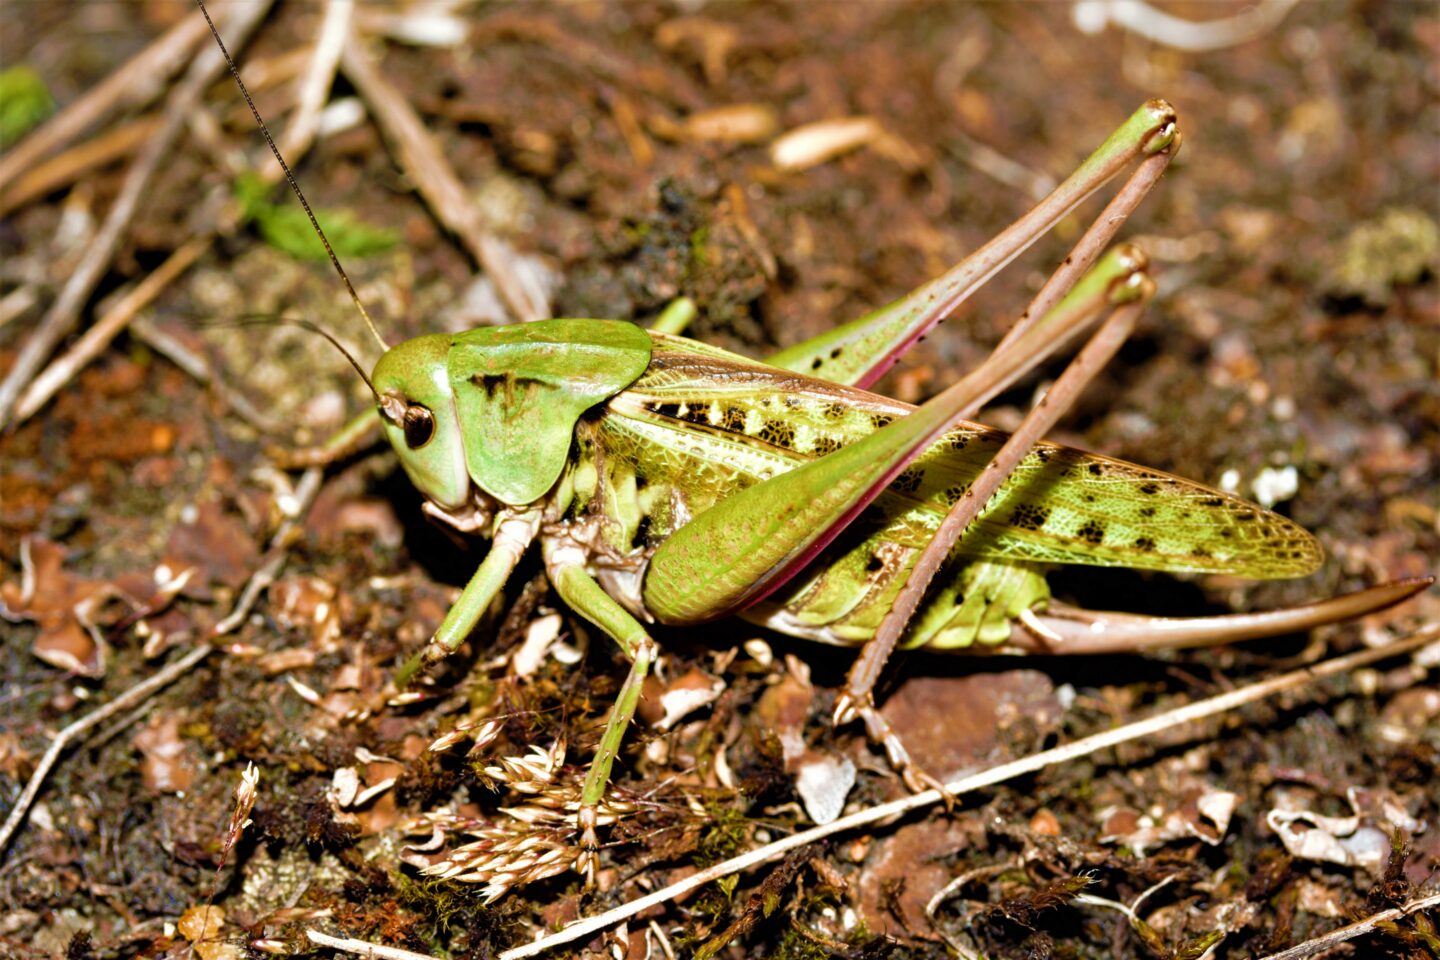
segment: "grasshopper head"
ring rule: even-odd
[[[387,435],[412,483],[430,500],[445,510],[456,510],[468,503],[471,489],[461,429],[456,413],[452,388],[447,375],[447,360],[452,343],[449,334],[419,336],[390,348],[377,363],[372,377]]]

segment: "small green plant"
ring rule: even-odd
[[[55,103],[43,79],[31,67],[20,65],[0,72],[0,147],[8,147],[16,142],[53,112]]]

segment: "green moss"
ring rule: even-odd
[[[703,867],[724,861],[740,853],[745,847],[750,834],[748,819],[742,811],[719,803],[707,804],[707,812],[711,821],[710,827],[702,834],[696,851],[696,863]]]
[[[16,142],[53,112],[55,105],[53,98],[43,80],[36,71],[27,66],[15,66],[0,73],[0,147],[7,147]]]
[[[773,960],[830,960],[834,955],[832,951],[821,943],[803,933],[797,928],[792,927],[783,934],[772,955]]]
[[[1330,286],[1337,294],[1362,297],[1368,303],[1381,307],[1389,302],[1394,288],[1416,283],[1435,267],[1440,251],[1440,227],[1425,211],[1412,207],[1386,209],[1380,216],[1357,225],[1347,235],[1335,260]]]
[[[709,253],[710,232],[708,226],[702,226],[692,231],[689,238],[690,248],[690,267],[692,272],[698,273],[706,267],[711,259]]]
[[[428,947],[439,956],[444,956],[443,947],[453,933],[465,928],[465,918],[476,909],[485,909],[476,904],[473,894],[478,888],[448,881],[427,879],[420,881],[400,871],[389,874],[399,902],[427,920],[421,928]]]

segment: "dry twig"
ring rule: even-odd
[[[271,539],[267,553],[260,566],[243,587],[240,597],[231,613],[213,628],[213,635],[218,636],[230,633],[243,623],[261,594],[273,584],[283,569],[293,537],[319,490],[324,473],[320,467],[310,467],[302,475],[293,492],[282,498],[285,502],[285,517]]]
[[[314,943],[363,957],[377,958],[377,960],[437,960],[431,956],[393,947],[370,943],[356,939],[332,937],[314,930],[306,930],[307,937]]]
[[[67,747],[83,733],[109,718],[140,704],[188,671],[206,657],[214,648],[213,643],[202,643],[177,661],[122,693],[113,700],[63,729],[54,738],[39,762],[0,831],[0,854],[6,849],[9,841],[22,823],[51,770]],[[305,471],[291,498],[286,517],[272,537],[266,560],[248,581],[235,608],[228,617],[211,630],[212,637],[223,635],[243,621],[258,596],[276,577],[286,558],[286,548],[318,492],[323,474],[317,467]]]
[[[107,78],[33,132],[0,159],[0,188],[8,183],[39,160],[67,143],[98,120],[111,116],[124,104],[145,102],[159,93],[163,82],[183,64],[206,31],[203,19],[196,12],[183,20],[118,69]]]
[[[1375,931],[1381,924],[1394,922],[1440,906],[1440,894],[1433,894],[1427,897],[1411,901],[1399,907],[1379,912],[1356,922],[1332,931],[1279,952],[1268,955],[1260,960],[1298,960],[1315,955],[1348,941]]]
[[[8,189],[0,193],[0,217],[5,215],[39,197],[44,196],[74,182],[91,170],[108,164],[130,154],[156,133],[161,123],[159,116],[147,115],[103,133],[47,160],[41,165],[25,173]]]
[[[32,283],[23,283],[0,299],[0,328],[29,311],[39,300],[37,286]]]
[[[476,207],[434,139],[407,101],[375,68],[358,37],[352,34],[342,53],[341,68],[368,103],[376,119],[395,148],[396,158],[437,218],[460,239],[486,273],[511,312],[522,322],[550,317],[550,310],[545,293],[529,280],[531,273],[517,264],[518,257],[511,244],[487,231]]]
[[[56,735],[41,758],[0,831],[0,854],[4,851],[15,832],[24,820],[49,773],[68,746],[82,734],[111,717],[139,704],[190,670],[214,649],[211,644],[202,644],[178,660],[125,691],[113,700],[66,727]]]
[[[210,388],[226,407],[255,428],[267,434],[279,433],[287,426],[284,422],[257,408],[245,395],[225,381],[212,367],[209,361],[163,329],[144,317],[137,317],[131,322],[130,331],[135,337],[169,360],[199,383]]]
[[[713,866],[600,915],[573,923],[555,934],[501,954],[499,960],[521,960],[612,926],[654,905],[662,904],[711,882],[752,867],[777,860],[787,852],[844,831],[897,817],[954,797],[1192,722],[1222,713],[1324,677],[1347,673],[1368,664],[1423,647],[1440,636],[1440,624],[1422,629],[1406,639],[1383,647],[1355,652],[1126,725],[988,769],[946,784],[943,791],[934,789],[864,810],[791,836]]]
[[[146,145],[129,170],[120,191],[103,224],[57,298],[23,346],[0,386],[0,432],[11,425],[11,415],[23,391],[57,344],[77,324],[81,311],[108,267],[162,160],[167,156],[189,117],[198,110],[205,90],[225,66],[218,50],[210,49],[197,56],[166,108],[162,129]],[[269,0],[250,4],[237,4],[227,28],[241,43],[259,23],[270,6]]]
[[[293,161],[308,150],[317,134],[319,117],[327,101],[334,82],[342,48],[349,35],[354,6],[353,0],[328,0],[318,40],[306,70],[300,79],[296,108],[279,143],[281,153]],[[279,181],[282,172],[277,161],[270,156],[263,169],[261,176],[267,183]]]
[[[120,333],[130,326],[137,313],[210,249],[214,236],[213,230],[188,241],[117,304],[64,355],[51,363],[27,388],[15,408],[13,424],[22,424],[59,391],[82,367],[95,359]],[[340,47],[348,33],[353,4],[347,0],[333,0],[327,8],[321,39],[301,80],[298,106],[286,131],[283,150],[293,158],[303,156],[314,142],[318,117],[332,85],[339,60]],[[229,405],[248,420],[269,430],[275,423],[257,413],[252,406],[231,392],[225,399]],[[160,125],[158,119],[149,119],[122,129],[140,128],[146,136],[153,135]],[[277,182],[282,173],[273,158],[261,177],[267,183]],[[179,364],[203,382],[217,382],[206,368],[201,375],[191,368],[195,364]],[[177,351],[156,345],[168,357]],[[141,335],[143,340],[160,339]],[[173,347],[173,340],[164,346]]]
[[[212,237],[193,238],[178,249],[158,268],[149,274],[133,289],[124,296],[64,354],[55,360],[32,381],[16,406],[13,423],[18,426],[40,409],[82,368],[96,358],[131,322],[139,312],[156,298],[167,286],[205,253],[211,247]]]

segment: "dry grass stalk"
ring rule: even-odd
[[[396,160],[414,182],[422,197],[439,220],[459,237],[495,285],[500,297],[518,320],[529,321],[549,317],[550,309],[545,291],[527,279],[529,275],[518,263],[518,254],[508,242],[492,233],[482,224],[479,212],[437,142],[406,99],[382,75],[370,59],[358,37],[352,36],[342,51],[341,68],[369,105],[373,116],[394,147]]]
[[[126,231],[163,160],[167,158],[188,119],[198,111],[206,89],[226,65],[217,50],[207,50],[197,57],[166,107],[162,128],[144,147],[127,173],[120,191],[103,224],[53,304],[21,348],[0,386],[0,430],[10,424],[12,412],[24,391],[57,344],[74,328],[88,299],[108,269]],[[270,3],[236,4],[226,29],[241,43],[263,19]]]
[[[198,13],[192,13],[97,85],[48,121],[0,158],[0,186],[9,183],[42,158],[63,146],[97,121],[116,114],[124,105],[146,101],[157,93],[163,80],[183,65],[206,32],[204,20]]]
[[[1326,952],[1347,941],[1363,936],[1408,917],[1427,917],[1430,911],[1440,909],[1440,893],[1413,900],[1399,907],[1382,911],[1279,952],[1268,955],[1261,960],[1299,960]]]
[[[214,649],[210,644],[202,644],[189,652],[185,656],[130,688],[108,703],[64,728],[54,738],[40,760],[0,831],[0,854],[4,851],[13,835],[25,818],[50,771],[69,745],[84,733],[106,720],[143,702],[190,670]]]

